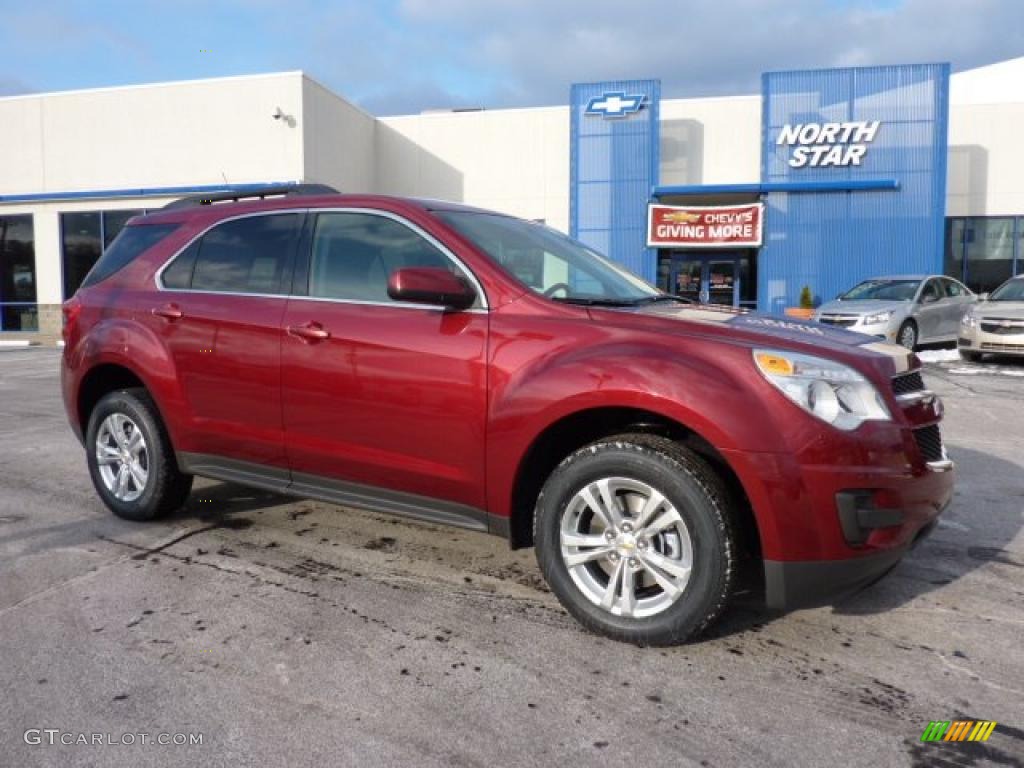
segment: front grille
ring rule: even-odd
[[[827,315],[821,315],[819,319],[820,323],[844,327],[850,327],[856,325],[858,318],[857,316]]]
[[[1019,320],[992,318],[982,318],[980,325],[981,330],[987,333],[999,335],[1024,335],[1024,321]]]
[[[910,372],[898,375],[892,379],[892,385],[894,394],[899,395],[919,391],[925,389],[923,379],[919,370],[915,370]]]
[[[995,343],[985,342],[980,343],[980,349],[988,351],[999,352],[1016,352],[1014,353],[1024,352],[1024,344]]]
[[[926,427],[915,429],[913,432],[915,440],[922,456],[926,462],[933,462],[943,460],[943,455],[941,434],[938,425],[932,425]]]

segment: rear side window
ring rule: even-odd
[[[278,214],[243,218],[226,222],[215,227],[201,238],[191,271],[190,287],[194,290],[239,293],[280,293],[282,282],[299,230],[300,214]],[[167,278],[183,283],[186,263],[177,271],[171,271],[177,265],[177,260],[164,272],[164,284],[168,287],[185,287],[169,285]],[[187,261],[190,256],[187,249],[181,255]]]
[[[99,283],[122,269],[147,250],[162,240],[179,226],[173,223],[164,225],[138,225],[125,227],[105,251],[83,280],[81,286],[86,287]]]

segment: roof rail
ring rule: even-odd
[[[192,195],[171,202],[163,206],[162,210],[171,210],[203,206],[223,202],[236,202],[246,199],[261,199],[280,196],[289,197],[325,195],[339,194],[338,190],[328,185],[320,184],[290,184],[247,188],[233,191],[227,191],[209,194]]]

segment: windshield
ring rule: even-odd
[[[989,301],[1011,301],[1024,302],[1024,280],[1018,279],[1014,279],[1006,282],[994,291],[989,297]]]
[[[921,283],[921,280],[868,280],[859,284],[846,293],[840,296],[840,300],[871,300],[912,301]]]
[[[638,277],[611,262],[580,243],[544,225],[496,214],[456,211],[439,211],[438,216],[485,252],[525,285],[537,293],[559,301],[572,303],[629,305],[668,297]]]

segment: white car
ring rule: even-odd
[[[987,296],[982,295],[982,301],[965,313],[961,321],[958,342],[959,351],[962,358],[971,361],[979,361],[985,353],[1024,356],[1024,274],[1008,280]]]

